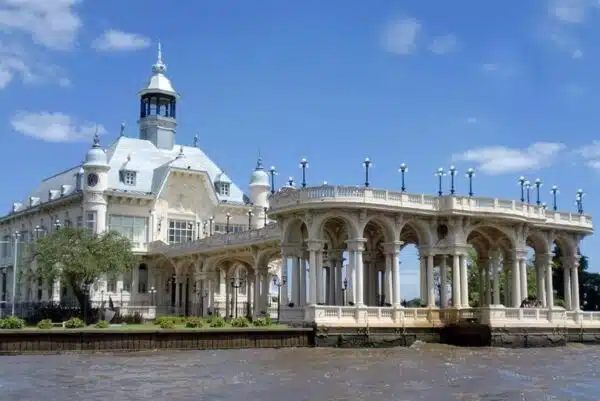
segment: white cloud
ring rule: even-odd
[[[82,25],[81,21],[74,8],[81,0],[0,0],[0,27],[6,32],[20,32],[31,36],[34,41],[49,48],[63,50],[71,48],[74,44],[78,32]]]
[[[595,140],[591,143],[580,148],[576,150],[576,153],[583,158],[588,166],[595,169],[600,169],[600,141]]]
[[[137,34],[124,32],[122,31],[112,29],[104,32],[102,36],[97,39],[92,43],[92,47],[99,51],[129,51],[136,50],[148,47],[151,43],[150,39],[144,36]]]
[[[476,124],[478,121],[476,117],[470,117],[468,118],[467,119],[467,123],[470,124]]]
[[[472,149],[460,154],[453,155],[452,160],[457,161],[471,162],[477,164],[477,170],[492,175],[497,175],[507,173],[520,172],[524,170],[530,170],[537,169],[549,166],[553,161],[559,152],[564,149],[564,145],[560,143],[546,142],[537,142],[524,149],[519,149],[500,146],[478,148]]]
[[[548,6],[548,14],[550,18],[562,23],[569,24],[579,24],[584,22],[589,11],[593,8],[598,6],[598,0],[550,0]]]
[[[417,40],[422,27],[420,22],[413,18],[408,17],[399,19],[391,23],[384,29],[383,38],[383,43],[384,49],[388,52],[400,55],[408,55],[414,52],[417,47]]]
[[[71,84],[60,67],[48,61],[41,49],[57,50],[68,50],[74,46],[77,34],[82,25],[81,21],[75,10],[76,6],[81,0],[0,0],[0,89],[5,88],[16,79],[20,79],[25,84],[54,82],[61,86],[67,86]]]
[[[59,112],[41,112],[35,113],[20,111],[12,118],[10,122],[14,130],[24,135],[40,139],[49,142],[65,142],[85,140],[91,138],[95,133],[102,134],[106,132],[105,128],[101,125],[83,121],[78,121],[72,117]]]
[[[435,54],[441,55],[453,52],[458,50],[459,46],[457,38],[454,34],[445,34],[447,35],[440,36],[436,38],[430,43],[429,48],[430,51]]]

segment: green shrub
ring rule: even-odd
[[[159,327],[162,329],[171,329],[175,328],[175,324],[174,324],[173,320],[165,319],[166,320],[161,320]]]
[[[37,328],[45,330],[51,329],[53,327],[52,320],[50,319],[42,319],[44,320],[40,320],[37,324]]]
[[[213,328],[217,328],[224,327],[226,326],[226,322],[224,318],[219,316],[212,316],[209,322],[209,326]]]
[[[86,326],[85,325],[84,321],[76,317],[72,317],[72,318],[65,322],[65,328],[72,329],[80,328],[84,328]]]
[[[188,318],[185,324],[185,327],[188,328],[200,328],[204,325],[204,321],[200,318],[196,317],[192,317]]]
[[[101,320],[96,323],[95,327],[101,329],[108,328],[110,325],[108,321],[104,320]]]
[[[8,317],[1,319],[0,320],[0,329],[23,329],[25,326],[25,322],[24,320],[14,316],[8,316]]]
[[[264,317],[261,318],[257,318],[253,320],[252,324],[256,327],[265,327],[269,325]]]
[[[264,316],[265,322],[267,327],[268,326],[269,326],[273,324],[273,322],[272,317],[268,314]]]
[[[242,328],[245,327],[250,327],[250,321],[245,317],[238,317],[233,319],[232,319],[231,323],[232,327]]]
[[[187,318],[186,317],[176,316],[159,316],[154,320],[154,324],[160,326],[166,321],[170,322],[174,325],[178,325],[185,324],[187,320]]]

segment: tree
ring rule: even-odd
[[[31,279],[41,279],[47,282],[52,282],[58,279],[63,283],[70,286],[81,307],[86,308],[89,302],[87,295],[90,286],[103,275],[116,276],[130,270],[137,262],[137,257],[132,253],[130,241],[119,233],[114,231],[98,235],[89,235],[84,229],[68,228],[63,228],[44,237],[31,244],[28,252],[30,256],[26,264],[24,274]]]

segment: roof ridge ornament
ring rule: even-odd
[[[162,57],[162,46],[160,41],[158,41],[157,48],[157,60],[155,64],[153,65],[152,70],[154,74],[163,74],[167,71],[167,67],[164,63]]]
[[[95,131],[93,138],[93,148],[100,148],[100,140],[98,126],[96,124]]]
[[[264,170],[263,161],[263,160],[259,152],[259,157],[258,157],[256,166],[255,171]]]

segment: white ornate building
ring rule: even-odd
[[[324,186],[299,188],[288,186],[272,193],[269,177],[259,160],[250,180],[248,197],[196,146],[175,145],[176,105],[179,97],[168,80],[160,52],[147,87],[140,92],[140,138],[121,136],[104,151],[97,137],[83,164],[46,179],[24,202],[16,202],[11,212],[0,220],[6,243],[0,260],[5,267],[0,292],[3,300],[10,300],[12,262],[10,240],[16,230],[24,243],[55,229],[55,223],[84,227],[92,233],[116,230],[128,236],[143,260],[130,276],[115,279],[101,278],[92,293],[96,300],[109,296],[125,305],[169,306],[158,313],[206,313],[211,309],[230,316],[238,309],[236,300],[247,301],[245,313],[260,314],[269,312],[271,281],[275,273],[281,277],[281,320],[299,324],[315,323],[329,326],[431,327],[454,318],[475,318],[495,326],[600,326],[599,313],[581,312],[577,269],[579,242],[594,231],[590,215],[547,210],[542,204],[470,196],[413,194],[363,187]],[[420,308],[403,307],[400,287],[402,251],[408,243],[417,246],[421,263],[420,293],[427,306]],[[60,283],[20,283],[17,300],[58,300],[70,294],[59,291]],[[552,254],[555,244],[563,254],[565,308],[555,306],[552,276]],[[474,248],[482,279],[476,303],[469,294],[469,254]],[[535,294],[529,293],[526,248],[535,250]],[[537,308],[520,308],[523,300],[534,295],[542,304]],[[194,304],[203,310],[189,310]]]
[[[158,60],[152,67],[152,73],[147,84],[140,92],[139,137],[126,137],[123,124],[119,138],[105,149],[97,135],[83,163],[47,178],[25,200],[13,203],[10,213],[0,218],[0,230],[3,242],[0,254],[0,301],[11,302],[14,255],[14,234],[18,231],[17,266],[21,263],[20,249],[24,249],[26,244],[60,227],[83,227],[93,234],[115,229],[130,239],[135,253],[147,256],[151,243],[178,244],[227,232],[235,233],[265,226],[270,187],[268,173],[264,170],[260,158],[250,179],[248,196],[198,147],[196,136],[193,146],[176,144],[177,106],[179,96],[168,79],[159,44]],[[131,305],[154,305],[166,307],[165,312],[192,313],[191,308],[198,306],[225,310],[225,298],[235,286],[238,303],[242,304],[247,300],[248,286],[253,284],[242,265],[233,261],[219,267],[214,286],[210,288],[199,288],[185,265],[194,261],[161,264],[157,259],[144,257],[141,264],[125,277],[102,277],[91,291],[92,300],[99,301],[111,297],[116,304]],[[16,302],[57,301],[68,299],[72,294],[58,283],[32,283],[21,281],[15,286]],[[265,284],[265,302],[269,303],[270,282]],[[276,260],[271,260],[271,274],[275,273]]]

